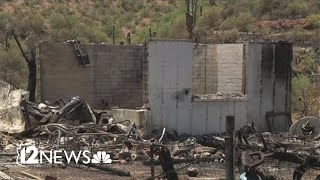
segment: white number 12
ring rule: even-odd
[[[20,155],[21,153],[21,163],[24,164],[37,164],[39,163],[39,159],[36,158],[38,154],[38,149],[34,146],[28,146],[30,147],[25,147],[21,150]],[[30,157],[26,160],[26,156],[27,152],[29,154],[31,153]]]

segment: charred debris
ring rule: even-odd
[[[1,99],[2,103],[0,120],[2,127],[0,134],[0,159],[3,165],[14,162],[16,147],[21,146],[35,145],[43,150],[53,150],[73,151],[88,150],[95,152],[102,150],[110,154],[113,164],[82,164],[85,166],[119,176],[135,176],[129,171],[111,165],[116,164],[125,165],[138,162],[142,165],[149,168],[149,173],[146,175],[147,179],[157,179],[162,178],[171,179],[179,179],[182,175],[192,178],[203,176],[202,170],[193,166],[202,163],[219,164],[223,166],[230,156],[228,152],[233,151],[228,144],[232,138],[231,147],[235,149],[232,157],[234,164],[241,179],[279,179],[276,175],[271,173],[264,164],[268,162],[287,163],[293,164],[295,168],[291,173],[293,179],[297,180],[310,170],[319,170],[320,164],[320,138],[318,130],[310,121],[303,123],[298,132],[294,131],[289,133],[258,133],[253,124],[249,124],[236,131],[232,131],[229,135],[221,134],[197,136],[191,136],[175,133],[164,129],[159,133],[145,134],[143,130],[136,128],[135,124],[129,120],[121,121],[115,121],[109,111],[95,111],[81,97],[73,97],[67,102],[60,100],[53,102],[34,103],[27,100],[28,93],[15,90],[7,84],[2,82],[2,92],[8,96]],[[18,124],[23,127],[19,129],[10,128],[10,124]],[[64,164],[65,169],[73,164]],[[32,177],[32,174],[24,173],[25,176]]]

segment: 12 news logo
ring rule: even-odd
[[[17,149],[17,156],[16,163],[21,165],[26,164],[41,164],[45,163],[62,164],[64,159],[65,161],[66,159],[66,163],[71,163],[73,162],[77,164],[81,158],[83,164],[87,164],[91,163],[96,164],[102,163],[100,164],[108,164],[112,163],[112,159],[111,159],[109,154],[108,154],[104,151],[99,151],[90,158],[89,155],[90,155],[90,151],[86,150],[75,153],[75,151],[68,152],[60,150],[43,151],[39,151],[35,146],[31,146],[23,147],[19,146]]]

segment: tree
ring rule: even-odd
[[[35,48],[34,43],[30,42],[30,40],[27,40],[28,48],[30,53],[29,58],[27,55],[24,50],[23,50],[19,40],[14,32],[14,30],[11,31],[11,32],[24,58],[28,65],[29,72],[28,83],[28,90],[30,94],[29,95],[29,101],[35,102],[36,83],[37,79],[36,73],[37,75],[36,62],[36,46]]]

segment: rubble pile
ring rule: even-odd
[[[138,162],[151,169],[148,173],[143,176],[152,179],[160,178],[177,179],[182,175],[180,170],[185,169],[184,175],[190,177],[206,177],[203,170],[196,168],[196,164],[207,163],[223,164],[226,160],[225,151],[226,140],[224,135],[189,136],[172,136],[173,132],[164,130],[159,134],[146,135],[129,120],[121,121],[115,121],[111,116],[109,117],[102,113],[110,114],[106,112],[93,110],[81,97],[73,97],[67,102],[60,100],[54,102],[32,103],[21,97],[20,107],[14,109],[22,114],[19,123],[23,121],[25,126],[22,130],[14,132],[2,129],[0,133],[0,161],[2,165],[9,164],[15,164],[17,149],[30,146],[35,146],[43,152],[48,152],[53,150],[78,152],[86,150],[90,152],[89,156],[93,158],[98,155],[104,156],[109,163],[125,166]],[[301,133],[294,134],[284,133],[273,134],[257,132],[253,125],[246,125],[237,131],[235,140],[236,164],[242,177],[260,177],[264,179],[277,179],[276,174],[272,174],[270,169],[263,164],[270,162],[293,163],[296,169],[292,172],[294,179],[301,179],[305,172],[320,168],[320,151],[319,132],[308,121],[302,125]],[[102,163],[85,163],[81,156],[79,163],[84,166],[119,176],[133,176],[131,171]],[[59,167],[66,168],[73,165],[64,160]],[[30,173],[21,171],[22,176],[38,178]],[[0,124],[5,122],[0,118]]]

